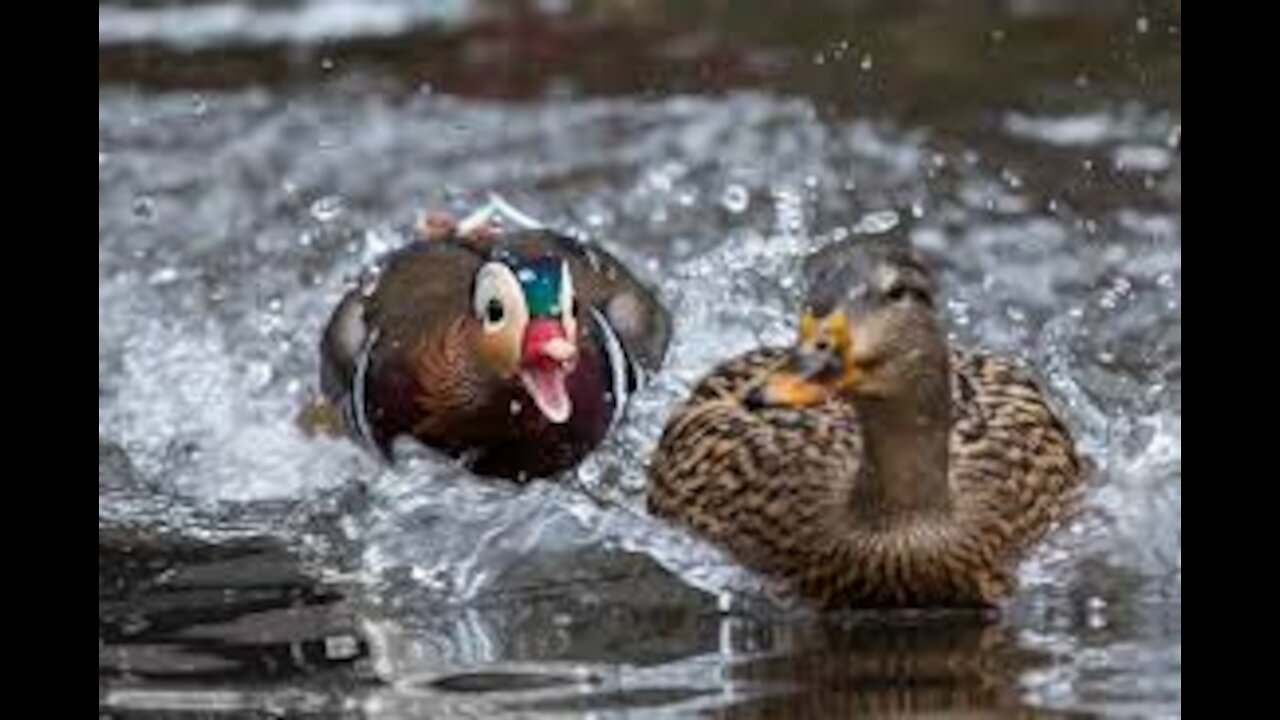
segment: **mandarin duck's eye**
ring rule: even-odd
[[[492,326],[500,325],[505,318],[505,310],[503,305],[500,300],[494,298],[489,301],[485,311],[485,320],[487,325]]]
[[[527,317],[523,307],[523,295],[519,281],[510,269],[498,263],[491,263],[482,268],[477,277],[474,301],[474,315],[483,325],[486,333],[499,333],[507,331],[509,326],[515,328],[522,324]]]

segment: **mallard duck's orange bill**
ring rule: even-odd
[[[830,397],[831,391],[826,385],[793,372],[781,372],[770,376],[760,390],[760,404],[767,406],[800,408],[818,405],[824,402]]]

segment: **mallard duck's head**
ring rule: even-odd
[[[890,400],[909,397],[934,383],[921,382],[941,374],[945,380],[947,348],[934,313],[935,285],[929,269],[902,243],[886,240],[865,240],[814,256],[809,264],[813,281],[790,364],[770,377],[748,400],[752,405],[802,407],[820,403],[837,394],[855,400]]]
[[[479,328],[477,355],[487,370],[500,378],[518,380],[543,415],[552,423],[563,424],[571,418],[573,409],[566,382],[577,366],[579,355],[578,309],[571,270],[564,260],[549,256],[528,259],[502,253],[495,255],[477,271],[473,288],[473,309]]]

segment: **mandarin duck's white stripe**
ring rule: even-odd
[[[611,373],[611,390],[613,398],[613,410],[609,425],[609,433],[613,432],[623,416],[633,387],[637,387],[639,382],[639,370],[631,361],[619,337],[610,324],[606,316],[596,306],[590,306],[591,315],[602,342]]]

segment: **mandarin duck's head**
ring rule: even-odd
[[[553,424],[567,423],[574,410],[567,384],[568,379],[577,368],[580,356],[579,309],[570,267],[565,260],[549,255],[522,257],[509,252],[497,251],[475,273],[472,291],[472,306],[477,358],[488,372],[501,379],[518,381],[543,416]]]

